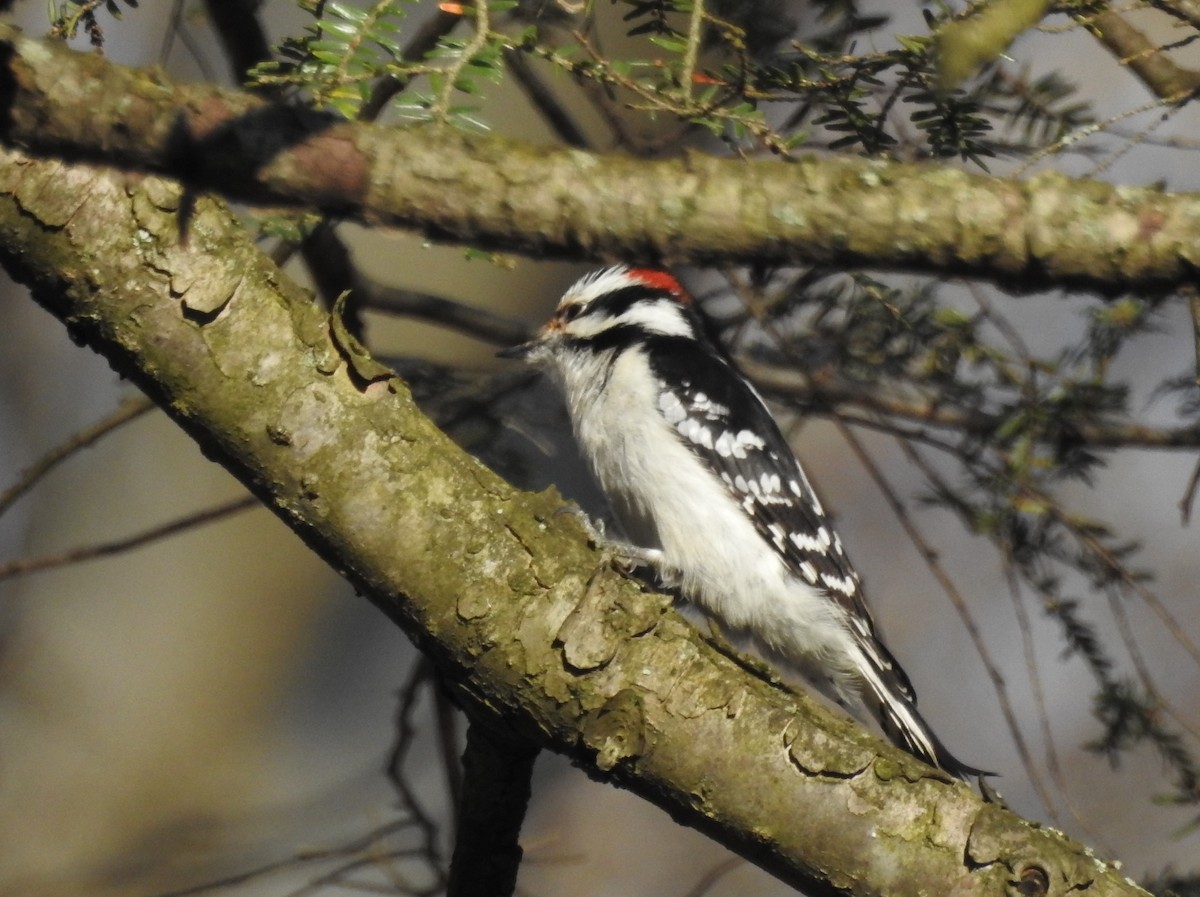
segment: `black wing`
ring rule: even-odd
[[[880,668],[892,673],[900,690],[911,699],[913,689],[899,665],[878,640],[858,576],[801,467],[759,395],[727,363],[708,348],[691,340],[663,338],[647,343],[647,353],[661,390],[660,411],[686,445],[717,473],[763,537],[774,547],[794,575],[825,593],[843,607],[855,637]]]

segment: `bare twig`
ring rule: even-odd
[[[486,310],[418,291],[386,286],[360,276],[357,280],[354,288],[364,306],[390,314],[406,316],[444,325],[467,335],[496,345],[507,346],[526,341],[533,335],[528,325]]]
[[[1074,525],[1065,515],[1061,515],[1057,507],[1051,504],[1052,513],[1060,514],[1059,518],[1068,528],[1079,542],[1119,580],[1122,586],[1135,594],[1148,605],[1174,639],[1191,657],[1196,664],[1200,667],[1200,648],[1190,637],[1175,617],[1154,593],[1129,572],[1096,537]],[[1200,733],[1196,733],[1199,739]]]
[[[686,891],[683,897],[702,897],[726,875],[741,866],[745,865],[746,861],[742,857],[732,856],[723,860],[704,872],[698,881]]]
[[[325,849],[311,849],[300,851],[292,856],[212,881],[160,893],[153,897],[187,897],[211,891],[225,889],[296,866],[358,853],[367,850],[382,839],[411,825],[408,820],[397,820],[385,824],[344,845]]]
[[[1186,526],[1190,523],[1191,513],[1198,487],[1200,487],[1200,460],[1198,460],[1194,467],[1179,503],[1182,524]]]
[[[564,144],[581,149],[590,148],[590,143],[582,129],[550,88],[538,77],[525,53],[521,50],[507,49],[504,54],[505,64],[526,97]]]
[[[443,771],[447,780],[447,788],[451,803],[454,820],[454,831],[457,832],[463,792],[463,772],[458,739],[458,722],[459,714],[446,692],[435,679],[431,683],[432,697],[437,726],[438,747]]]
[[[1049,813],[1054,814],[1054,804],[1025,740],[1008,692],[1006,681],[987,644],[962,594],[941,564],[936,550],[927,541],[909,514],[904,504],[853,431],[844,423],[836,421],[838,429],[891,508],[911,542],[958,614],[993,685],[1001,711],[1026,774]],[[899,439],[898,444],[906,456],[932,482],[938,481],[939,477],[912,446]]]
[[[1072,799],[1067,783],[1064,777],[1049,718],[1038,660],[1033,640],[1033,626],[1023,600],[1019,577],[1010,554],[1005,554],[1004,561],[1009,591],[1022,640],[1022,647],[1040,730],[1044,744],[1046,765],[1049,774],[1069,812],[1081,829],[1109,854],[1113,853],[1086,822],[1081,812]],[[1047,809],[1057,825],[1058,815],[1052,804]]]
[[[131,421],[155,407],[153,402],[142,396],[127,399],[111,414],[77,432],[64,442],[47,453],[19,476],[18,480],[0,495],[0,515],[4,514],[18,499],[32,488],[54,468],[77,452],[92,445],[102,437]]]
[[[1200,288],[1189,286],[1184,288],[1187,295],[1189,311],[1192,320],[1192,324],[1196,371],[1195,382],[1200,386]]]
[[[439,829],[437,824],[424,808],[411,787],[404,767],[410,750],[417,736],[418,729],[414,721],[414,713],[423,687],[435,687],[432,664],[423,653],[415,660],[408,679],[400,693],[400,703],[396,718],[396,734],[385,768],[388,779],[399,796],[401,804],[420,833],[420,846],[426,862],[441,886],[445,884],[445,866],[439,844]]]
[[[442,75],[445,80],[434,111],[441,121],[449,120],[453,96],[458,87],[458,81],[463,72],[475,57],[488,43],[490,32],[490,12],[488,0],[475,0],[472,6],[474,13],[474,34],[461,50],[456,60]]]
[[[1110,9],[1084,19],[1088,30],[1116,56],[1122,65],[1127,65],[1154,94],[1161,99],[1174,102],[1183,98],[1200,86],[1200,73],[1177,65],[1171,58],[1117,13]]]
[[[704,28],[705,18],[704,4],[703,0],[692,0],[688,29],[686,49],[683,57],[680,78],[680,90],[689,103],[691,102],[694,74]]]
[[[0,581],[125,552],[206,524],[218,521],[241,511],[257,506],[259,502],[254,496],[245,496],[236,500],[202,511],[193,513],[126,538],[77,548],[64,553],[27,559],[19,559],[0,565]]]
[[[737,359],[739,367],[764,391],[796,398],[802,398],[830,409],[845,405],[856,406],[865,410],[966,433],[988,433],[995,430],[997,421],[987,414],[967,411],[947,405],[936,399],[907,399],[810,376],[803,372],[742,356]],[[1096,448],[1180,449],[1200,447],[1200,426],[1193,424],[1181,427],[1154,427],[1132,423],[1096,423],[1080,422],[1076,434],[1082,444]]]
[[[424,58],[437,44],[440,39],[450,33],[462,19],[461,15],[443,11],[439,11],[428,19],[418,28],[401,52],[401,59],[406,62],[413,62]],[[376,84],[370,96],[359,110],[358,118],[362,121],[375,121],[391,99],[407,87],[411,79],[388,75]]]

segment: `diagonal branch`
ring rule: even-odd
[[[457,448],[418,412],[401,382],[355,380],[324,314],[259,251],[226,208],[208,199],[186,200],[178,185],[153,178],[137,179],[0,152],[0,262],[77,337],[134,380],[201,445],[415,640],[470,715],[497,714],[514,734],[568,755],[595,776],[631,789],[809,894],[1000,894],[1015,880],[1051,881],[1059,894],[1082,888],[1098,895],[1141,893],[1119,873],[1056,833],[1032,826],[814,704],[749,675],[711,648],[670,607],[668,597],[652,595],[597,564],[578,529],[555,513],[562,503],[553,492],[522,495]],[[190,209],[187,240],[179,228],[183,208]]]
[[[1200,259],[1200,196],[1041,174],[1023,183],[965,172],[949,167],[842,158],[747,162],[698,155],[652,162],[533,145],[427,127],[392,129],[352,122],[212,86],[175,84],[160,74],[129,69],[54,44],[30,40],[11,27],[0,26],[0,141],[33,152],[169,174],[189,185],[246,201],[311,207],[370,223],[413,228],[432,238],[542,256],[715,262],[810,263],[832,267],[870,266],[987,277],[1017,289],[1083,286],[1105,293],[1172,288],[1191,281]]]

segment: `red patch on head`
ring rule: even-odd
[[[639,281],[648,287],[670,293],[680,304],[690,304],[692,300],[690,296],[680,284],[675,277],[665,272],[652,269],[634,269],[629,272],[629,276]]]

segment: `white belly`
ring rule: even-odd
[[[817,666],[833,677],[840,691],[846,685],[836,673],[850,670],[851,639],[834,602],[790,573],[781,558],[759,534],[716,475],[697,463],[697,458],[658,411],[652,380],[644,375],[645,360],[637,351],[628,351],[613,364],[603,393],[585,389],[599,381],[597,370],[563,370],[563,383],[577,410],[576,434],[630,539],[640,546],[661,549],[664,581],[677,583],[686,597],[716,617],[723,626],[753,635],[762,645],[807,672]]]

